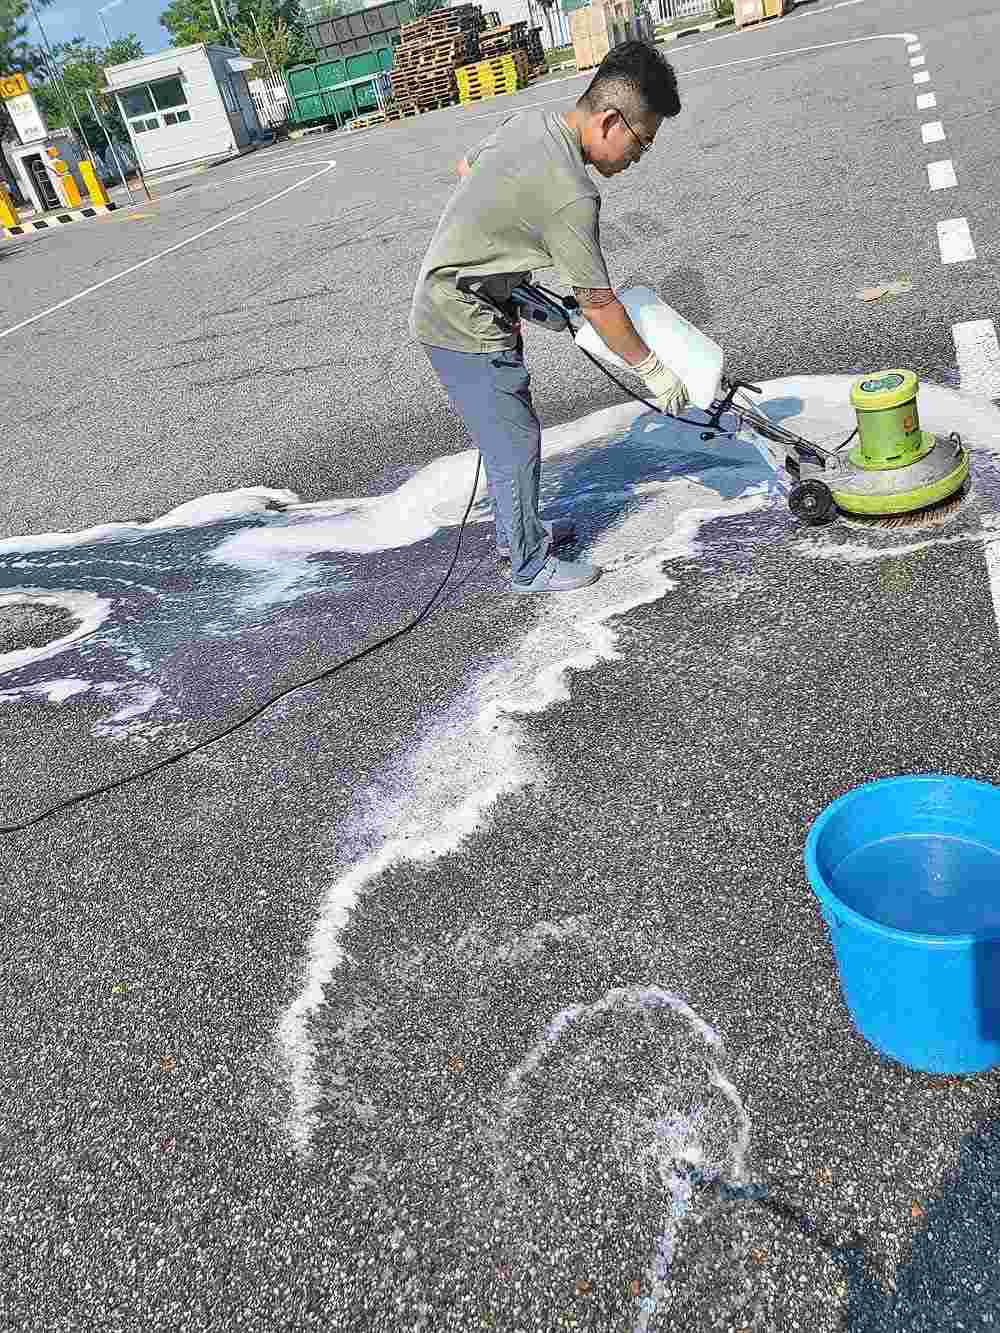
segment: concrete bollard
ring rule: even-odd
[[[107,206],[110,201],[109,196],[103,185],[98,178],[94,167],[91,162],[84,160],[79,163],[80,174],[91,201],[96,206]]]
[[[0,186],[0,226],[7,227],[15,227],[20,225],[20,219],[11,196],[6,189]]]

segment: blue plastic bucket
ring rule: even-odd
[[[946,774],[888,778],[853,788],[826,808],[811,827],[805,850],[806,870],[830,931],[844,998],[857,1029],[877,1050],[911,1068],[934,1073],[975,1073],[1000,1064],[1000,787]]]

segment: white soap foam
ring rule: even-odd
[[[310,561],[313,556],[333,552],[363,556],[413,545],[433,537],[440,529],[458,525],[467,508],[476,471],[477,451],[469,450],[433,460],[393,491],[381,496],[288,505],[283,523],[245,530],[223,541],[209,557],[211,563],[230,565],[255,578],[257,586],[243,601],[258,609],[299,594],[316,582],[319,572]],[[581,441],[591,441],[626,431],[647,409],[636,403],[605,408],[581,420],[543,431],[542,456],[546,461],[580,447]],[[490,522],[485,469],[480,469],[470,524]]]
[[[167,724],[153,724],[141,721],[164,696],[157,687],[137,682],[105,681],[100,682],[74,677],[68,677],[36,682],[23,686],[0,691],[0,704],[12,704],[21,702],[27,697],[38,697],[50,704],[58,706],[70,699],[91,694],[103,699],[123,694],[124,700],[112,715],[93,724],[90,734],[96,737],[115,739],[146,739],[161,732]]]
[[[51,590],[28,587],[17,587],[4,590],[0,595],[0,612],[5,607],[27,604],[35,604],[69,613],[79,622],[72,630],[59,638],[39,647],[29,647],[0,654],[0,674],[59,655],[73,644],[91,634],[105,622],[111,612],[112,602],[89,592],[78,590]]]
[[[27,695],[36,695],[53,704],[59,704],[75,696],[88,691],[92,688],[92,682],[76,678],[60,678],[36,683],[12,690],[0,691],[0,702],[15,702]]]
[[[299,497],[292,491],[256,487],[206,495],[181,504],[163,515],[147,522],[113,522],[74,532],[55,532],[21,535],[0,540],[0,555],[54,550],[94,544],[134,540],[148,532],[176,528],[195,528],[226,520],[251,516],[277,506],[283,507],[296,503]]]

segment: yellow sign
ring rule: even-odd
[[[23,95],[29,91],[29,85],[23,73],[10,74],[0,76],[0,99],[7,100]]]

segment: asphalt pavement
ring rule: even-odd
[[[992,552],[1000,505],[997,405],[964,392],[953,326],[996,317],[995,12],[985,1],[840,4],[802,4],[784,21],[672,44],[685,108],[641,166],[604,188],[603,236],[616,282],[646,281],[716,339],[777,415],[844,400],[850,375],[898,363],[924,376],[926,425],[960,428],[973,451],[973,491],[945,521],[907,528],[801,528],[753,441],[695,441],[640,414],[561,339],[529,331],[536,404],[548,429],[544,512],[578,518],[578,548],[608,568],[594,589],[543,603],[506,596],[482,503],[465,533],[453,583],[431,619],[389,647],[285,699],[198,754],[0,841],[5,917],[0,1326],[12,1330],[610,1330],[939,1331],[997,1322],[998,1078],[920,1075],[877,1053],[853,1028],[801,853],[809,825],[834,796],[872,777],[940,769],[998,782],[998,634]],[[476,459],[405,327],[413,278],[463,152],[520,104],[568,105],[586,84],[580,77],[357,135],[321,135],[164,183],[154,202],[0,247],[0,368],[6,399],[0,515],[0,824],[156,763],[400,626],[433,592],[450,560]],[[924,50],[948,142],[923,144],[909,44]],[[977,259],[942,264],[936,222],[967,218]],[[926,163],[949,154],[959,179],[947,196],[928,191]],[[49,658],[38,655],[47,629],[71,640]]]

